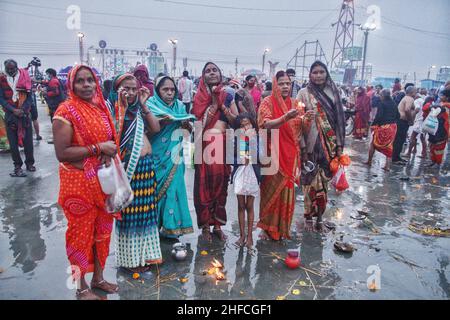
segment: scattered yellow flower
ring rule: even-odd
[[[204,250],[199,253],[204,256],[209,254],[208,253],[206,250]]]
[[[240,294],[243,295],[245,294],[244,291],[240,291]]]
[[[296,289],[295,288],[292,292],[293,295],[299,295],[300,294],[300,290]]]
[[[133,279],[139,279],[140,278],[140,274],[139,273],[135,273],[132,275]]]
[[[302,286],[309,286],[305,283],[307,282],[301,281],[299,281],[299,285]]]
[[[183,277],[178,280],[182,283],[184,283],[188,282],[188,278]]]
[[[285,296],[278,296],[277,295],[276,300],[285,300]]]

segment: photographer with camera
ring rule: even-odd
[[[31,67],[32,81],[32,95],[31,118],[33,123],[33,127],[36,135],[36,140],[42,140],[42,137],[40,135],[40,128],[38,118],[37,102],[36,95],[37,87],[41,80],[42,80],[42,76],[38,69],[41,64],[40,59],[34,56],[33,59],[25,68],[28,72]]]
[[[5,120],[8,140],[9,140],[12,158],[14,163],[14,172],[10,174],[13,177],[25,177],[26,175],[21,168],[23,164],[19,150],[19,146],[23,146],[25,153],[25,162],[27,170],[31,172],[37,171],[34,165],[33,144],[33,131],[31,117],[32,100],[31,79],[26,69],[19,69],[16,61],[9,59],[4,62],[6,75],[0,76],[0,103],[5,113]]]
[[[57,77],[57,73],[55,69],[50,68],[45,71],[48,80],[43,82],[44,87],[43,88],[44,97],[48,105],[50,112],[50,118],[53,123],[53,116],[57,109],[60,103],[62,103],[65,99],[65,95],[62,83],[60,81]]]

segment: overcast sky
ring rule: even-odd
[[[239,70],[250,68],[261,68],[262,54],[266,47],[271,49],[266,60],[280,61],[280,68],[285,68],[287,63],[304,41],[320,41],[328,60],[331,60],[335,30],[330,25],[338,20],[341,0],[306,1],[302,0],[226,0],[133,0],[123,1],[91,0],[18,0],[0,1],[0,61],[13,57],[22,65],[26,65],[34,55],[40,56],[44,67],[60,68],[78,61],[78,44],[75,30],[70,30],[66,28],[67,6],[74,4],[81,8],[81,29],[86,35],[85,39],[86,47],[97,46],[100,39],[106,40],[109,48],[145,49],[153,42],[157,43],[161,51],[166,52],[170,67],[172,53],[168,38],[178,38],[178,67],[182,66],[182,57],[188,57],[188,69],[198,74],[206,61],[217,61],[226,73],[233,72],[235,57],[239,59]],[[425,78],[430,65],[450,65],[450,0],[355,0],[355,23],[364,23],[368,16],[364,8],[373,4],[381,8],[381,27],[370,33],[367,61],[373,65],[374,75],[394,76],[417,72],[417,79]],[[355,28],[355,45],[364,45],[362,32]],[[99,65],[98,57],[93,63]],[[432,78],[437,73],[433,69]]]

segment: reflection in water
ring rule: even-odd
[[[240,248],[238,254],[238,258],[236,262],[235,276],[235,280],[230,293],[231,294],[230,299],[237,299],[242,298],[247,299],[251,299],[255,298],[252,288],[252,284],[250,280],[252,259],[252,252],[246,249]],[[245,252],[245,264],[244,261],[244,250]]]
[[[450,284],[448,276],[449,274],[447,270],[450,263],[448,255],[444,256],[445,255],[441,255],[441,256],[438,260],[440,267],[441,268],[437,270],[438,274],[438,281],[439,285],[442,289],[445,296],[445,298],[450,298]]]
[[[29,209],[32,205],[26,200],[29,199],[25,190],[15,190],[14,188],[3,191],[1,197],[8,200],[5,204],[2,221],[4,232],[8,234],[10,241],[10,250],[12,251],[14,259],[14,265],[21,265],[22,272],[27,273],[33,271],[36,267],[38,261],[42,261],[46,255],[46,248],[44,240],[41,237],[40,231],[41,227],[40,222],[40,208]],[[29,187],[23,187],[28,190]]]
[[[215,300],[223,299],[228,290],[227,280],[217,281],[214,279],[214,275],[205,274],[205,271],[211,268],[213,259],[216,259],[224,265],[225,243],[219,243],[215,237],[211,243],[204,241],[201,235],[198,237],[197,250],[194,262],[194,272],[193,270],[195,285],[194,299]],[[202,255],[202,251],[206,251],[207,255]],[[224,270],[225,276],[227,276],[226,270]]]

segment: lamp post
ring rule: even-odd
[[[430,79],[431,71],[431,70],[437,68],[435,67],[437,66],[433,65],[431,66],[430,66],[428,70],[428,74],[427,79]]]
[[[175,77],[176,69],[176,58],[177,44],[178,40],[176,39],[170,39],[168,40],[173,46],[173,59],[172,72],[172,76]]]
[[[364,85],[365,79],[365,73],[366,57],[367,53],[368,39],[369,31],[373,31],[376,30],[377,27],[375,23],[370,23],[372,24],[366,24],[363,26],[361,26],[361,30],[365,31],[364,32],[364,48],[363,61],[361,77],[361,85]]]
[[[265,63],[266,54],[271,51],[270,50],[269,48],[265,48],[263,53],[262,62],[262,73],[264,73]]]
[[[79,41],[79,56],[80,64],[83,64],[84,49],[83,46],[83,40],[85,36],[84,33],[80,32],[77,33],[77,34]]]

